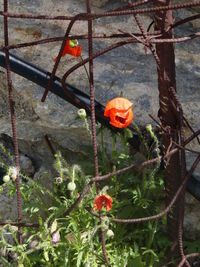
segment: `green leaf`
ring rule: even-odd
[[[79,252],[77,259],[77,265],[75,266],[80,267],[81,265],[81,264],[83,256],[83,251]]]
[[[54,220],[51,226],[51,234],[55,232],[57,229],[57,220]]]
[[[112,152],[112,158],[115,158],[113,159],[117,158],[118,153],[116,152],[118,151],[114,150]]]
[[[150,253],[148,254],[152,254],[155,258],[158,258],[157,254],[151,249],[148,249],[144,251],[143,254],[144,255]]]
[[[4,257],[0,257],[0,263],[4,264],[3,265],[3,266],[12,267],[12,266]]]
[[[45,260],[46,260],[48,263],[49,259],[48,251],[44,251],[44,254],[43,252]]]
[[[43,219],[39,216],[38,221],[41,228],[43,225]]]
[[[139,267],[145,267],[144,263],[142,261],[140,256],[135,257],[137,258],[132,258],[128,259],[127,267],[134,267],[132,266]]]

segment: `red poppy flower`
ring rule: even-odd
[[[118,128],[125,128],[131,123],[133,119],[132,102],[125,98],[119,97],[117,98],[115,98],[108,102],[105,109],[104,114],[105,117],[110,117],[110,124]]]
[[[94,207],[95,210],[101,210],[104,205],[106,209],[108,212],[112,207],[112,198],[107,194],[103,195],[100,195],[95,198]]]
[[[75,40],[69,40],[69,38],[66,42],[66,44],[63,51],[62,56],[63,57],[67,54],[69,54],[73,56],[77,57],[81,56],[82,47],[80,46],[78,46],[78,42]],[[53,60],[56,61],[57,57]]]

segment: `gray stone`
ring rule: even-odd
[[[184,234],[187,239],[196,240],[198,240],[200,237],[200,223],[199,225],[200,216],[199,212],[200,208],[200,202],[193,198],[190,194],[186,194],[186,200],[185,213],[186,215],[184,219]]]
[[[30,177],[35,173],[35,169],[32,162],[28,157],[24,155],[20,155],[20,166],[24,173],[26,173],[26,175]]]

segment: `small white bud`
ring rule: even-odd
[[[106,236],[109,238],[113,239],[114,237],[114,232],[110,229],[108,229],[107,233],[106,231]]]
[[[6,183],[10,181],[10,176],[9,175],[5,175],[4,177],[3,175],[3,182]]]
[[[74,191],[76,188],[76,184],[73,182],[69,182],[71,183],[68,183],[67,187],[69,191]]]

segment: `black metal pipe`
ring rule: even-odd
[[[46,88],[48,81],[50,77],[50,73],[45,71],[42,69],[10,53],[9,55],[11,71],[39,85],[44,88]],[[89,96],[73,86],[67,83],[66,82],[67,88],[67,93],[64,92],[61,81],[58,77],[55,77],[50,91],[64,100],[70,103],[78,108],[84,108],[89,115],[90,113],[90,100]],[[114,127],[109,124],[109,120],[104,115],[104,111],[105,107],[101,104],[95,100],[95,110],[96,120],[110,129],[115,132],[123,132],[123,129],[118,129]],[[187,186],[188,191],[196,198],[200,201],[200,181],[193,176],[189,180]],[[139,139],[136,133],[133,132],[133,138],[129,140],[132,145],[136,147],[139,142]],[[2,51],[0,51],[0,66],[6,68],[5,57],[5,53]],[[129,129],[134,130],[130,125]]]
[[[48,81],[50,77],[50,73],[20,58],[16,56],[11,53],[9,53],[11,71],[39,85],[44,88],[46,88]],[[50,89],[52,93],[60,97],[64,100],[70,103],[74,106],[78,108],[84,108],[90,116],[90,100],[89,96],[73,86],[67,83],[66,82],[67,89],[67,93],[63,89],[61,79],[55,76],[54,80]],[[105,107],[97,101],[95,99],[95,112],[96,120],[110,129],[115,132],[123,133],[123,129],[119,129],[114,127],[109,123],[109,119],[104,116],[104,111]],[[5,57],[5,53],[2,51],[0,51],[0,66],[6,68]],[[132,144],[137,143],[138,139],[137,133],[133,132],[134,138],[129,142]],[[133,131],[134,131],[133,127],[129,126],[128,128]]]
[[[50,73],[45,71],[30,63],[29,63],[22,59],[10,53],[9,55],[11,71],[39,85],[44,88],[47,86],[48,81],[50,77]],[[51,88],[50,89],[51,92],[60,97],[64,100],[70,103],[78,108],[85,108],[88,114],[90,112],[90,100],[89,96],[66,82],[67,88],[67,94],[63,91],[61,80],[57,77],[55,77]],[[98,121],[104,124],[108,127],[113,128],[109,123],[108,119],[104,117],[104,106],[99,103],[100,102],[95,101],[96,115]],[[5,60],[5,56],[4,52],[0,51],[0,66],[5,68],[6,66]]]

